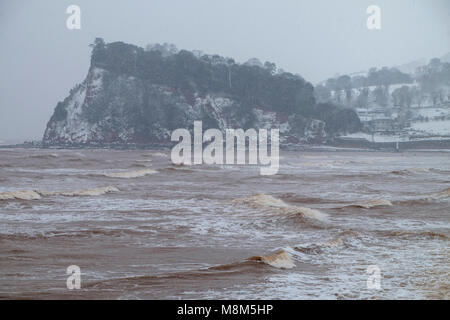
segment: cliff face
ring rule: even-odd
[[[147,50],[121,43],[105,44],[98,38],[93,49],[90,69],[85,80],[74,88],[63,102],[58,103],[44,133],[43,141],[44,145],[66,145],[139,144],[165,143],[170,141],[171,132],[178,128],[192,128],[195,120],[203,120],[203,129],[216,128],[223,130],[227,128],[280,128],[280,143],[320,143],[332,136],[335,131],[353,131],[359,128],[359,118],[347,110],[333,109],[335,113],[345,115],[347,123],[331,126],[324,121],[324,115],[316,109],[312,86],[301,78],[290,74],[275,74],[273,69],[237,64],[232,60],[214,56],[195,57],[192,53],[185,51],[164,56],[160,51]]]

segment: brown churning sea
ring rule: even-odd
[[[449,245],[450,241],[450,152],[416,152],[394,153],[368,152],[281,152],[280,169],[277,175],[261,176],[256,166],[173,166],[167,151],[147,151],[0,149],[0,299],[12,298],[163,299],[249,298],[254,299],[359,299],[422,298],[449,299],[450,289]],[[81,290],[67,290],[66,285],[66,267],[77,264],[81,269]],[[381,271],[381,290],[367,289],[368,265],[377,265]]]

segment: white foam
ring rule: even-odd
[[[325,220],[328,216],[324,213],[318,210],[305,207],[290,206],[289,208],[291,208],[295,210],[299,213],[306,217],[319,220]]]
[[[51,191],[29,190],[22,190],[2,192],[0,194],[0,200],[17,200],[15,199],[24,200],[36,200],[41,199],[41,196],[89,196],[97,196],[113,192],[119,192],[118,188],[111,186],[101,187],[89,189],[70,191]]]
[[[326,214],[318,210],[305,207],[301,207],[289,205],[280,199],[274,197],[269,195],[261,194],[257,194],[250,197],[243,198],[237,199],[232,202],[237,203],[241,203],[249,205],[255,208],[265,209],[265,210],[273,208],[279,209],[279,212],[286,214],[300,214],[305,217],[313,219],[322,220],[326,220],[327,216]]]
[[[436,199],[440,199],[449,198],[450,196],[450,188],[448,188],[440,192],[436,193],[432,195],[432,198]]]
[[[141,170],[131,171],[125,172],[121,172],[105,173],[104,175],[108,177],[119,178],[135,178],[144,176],[149,174],[153,174],[157,173],[157,171],[149,169],[143,169]]]
[[[34,200],[39,199],[42,197],[36,191],[32,190],[17,190],[19,191],[14,191],[4,192],[0,193],[0,200],[12,200],[16,199],[25,200]]]
[[[295,265],[291,258],[291,256],[285,251],[283,250],[276,253],[270,255],[262,256],[257,256],[250,258],[250,260],[254,260],[261,261],[273,267],[281,269],[290,269],[295,267]]]
[[[41,195],[46,196],[53,196],[57,195],[68,196],[97,196],[102,195],[107,193],[118,192],[120,191],[116,187],[110,186],[106,186],[108,187],[101,187],[89,189],[70,191],[65,191],[57,192],[59,191],[54,192],[50,191],[38,191]]]

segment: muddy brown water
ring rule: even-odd
[[[173,166],[167,151],[0,149],[0,298],[63,299],[307,299],[449,299],[450,290],[449,240],[450,234],[450,152],[417,152],[395,153],[367,152],[280,152],[280,172],[272,176],[260,176],[258,166]],[[68,290],[66,268],[75,264],[81,268],[81,290]],[[375,264],[380,270],[380,290],[367,288],[367,267]]]

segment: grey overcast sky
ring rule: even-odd
[[[145,1],[61,0],[0,0],[0,140],[40,139],[57,102],[64,99],[72,87],[83,80],[89,67],[90,51],[89,45],[95,37],[103,37],[106,42],[121,41],[143,46],[149,43],[164,42],[174,43],[180,49],[199,49],[206,53],[218,54],[234,58],[237,62],[244,62],[252,57],[274,62],[287,71],[300,74],[313,83],[334,75],[366,70],[371,67],[394,66],[422,58],[440,57],[450,51],[450,0],[225,0],[149,0]],[[71,3],[81,7],[81,30],[67,30],[66,25],[66,9]],[[366,9],[371,3],[381,7],[381,30],[368,30],[366,26]]]

